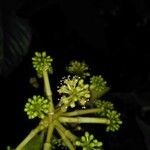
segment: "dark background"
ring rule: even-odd
[[[0,149],[5,149],[6,145],[16,146],[30,130],[35,125],[36,121],[28,121],[27,117],[23,110],[26,99],[36,93],[40,93],[42,89],[34,89],[29,82],[30,77],[36,76],[32,68],[31,59],[35,51],[47,51],[54,59],[54,74],[52,80],[59,79],[65,74],[63,69],[71,59],[84,60],[89,65],[93,74],[101,74],[111,87],[110,95],[110,99],[115,103],[117,109],[121,112],[124,123],[119,132],[103,135],[105,147],[109,150],[122,150],[127,149],[146,150],[145,136],[136,120],[136,115],[141,117],[140,110],[146,105],[150,105],[149,99],[150,81],[150,72],[149,68],[150,62],[149,60],[150,56],[150,46],[149,42],[150,38],[150,3],[144,0],[104,0],[100,1],[96,0],[83,0],[49,1],[35,0],[26,1],[22,0],[21,6],[16,13],[18,16],[27,20],[31,29],[32,37],[28,53],[23,59],[23,61],[17,66],[13,72],[6,77],[4,75],[0,78],[1,96],[1,138]],[[52,85],[55,89],[57,82],[52,81]],[[148,117],[144,115],[144,122],[149,121]],[[10,5],[15,3],[7,1]]]

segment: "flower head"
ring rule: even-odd
[[[91,135],[87,132],[85,132],[85,135],[80,138],[82,139],[78,140],[77,140],[75,144],[77,145],[75,146],[79,146],[83,148],[83,150],[101,150],[102,148],[103,143],[98,141],[97,139],[94,139],[94,135]]]
[[[90,73],[88,71],[89,69],[86,63],[85,62],[81,62],[74,60],[73,61],[72,60],[67,68],[66,66],[66,70],[70,73],[74,75],[76,75],[80,77],[85,78],[86,76],[90,76]]]
[[[70,79],[69,75],[67,79],[64,79],[63,84],[59,89],[58,92],[61,94],[63,94],[60,100],[64,105],[72,107],[72,108],[75,107],[75,102],[79,101],[78,102],[82,105],[86,105],[84,104],[89,100],[90,96],[89,86],[88,84],[84,84],[84,83],[83,79],[78,78],[80,77],[75,76],[71,78]]]
[[[42,119],[44,118],[47,113],[48,115],[48,109],[49,105],[48,104],[48,100],[43,97],[39,96],[35,96],[34,94],[33,98],[29,98],[27,103],[26,103],[24,111],[27,113],[29,119],[34,119],[32,118],[38,117]]]
[[[96,114],[100,117],[104,117],[110,120],[109,124],[107,124],[106,132],[107,131],[111,131],[113,132],[119,129],[121,124],[122,124],[122,121],[120,119],[120,113],[118,113],[118,112],[114,110],[114,105],[110,102],[106,101],[96,100],[94,104],[97,108],[100,108],[100,111]]]
[[[121,127],[119,126],[123,123],[122,122],[120,119],[120,113],[116,112],[118,111],[112,110],[113,111],[109,110],[108,109],[106,116],[110,121],[110,122],[107,126],[106,131],[112,131],[112,132],[116,131]]]
[[[105,92],[106,91],[108,90],[107,83],[100,74],[99,76],[92,76],[90,79],[90,89],[92,98],[95,99],[100,98]]]
[[[43,53],[37,52],[35,52],[35,55],[32,59],[33,69],[34,67],[37,72],[38,77],[40,77],[40,79],[43,75],[43,71],[46,70],[51,74],[53,73],[53,69],[52,68],[51,63],[53,60],[51,57],[46,55],[46,52],[41,52]]]
[[[96,100],[94,103],[94,105],[98,108],[100,108],[100,111],[98,113],[99,116],[105,117],[107,113],[107,110],[113,110],[114,108],[114,106],[111,102],[103,100]]]

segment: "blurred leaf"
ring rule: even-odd
[[[0,11],[0,75],[5,76],[6,76],[12,72],[19,64],[22,60],[25,55],[27,54],[29,47],[31,39],[31,35],[30,28],[28,25],[27,21],[24,19],[17,17],[14,11],[12,10],[8,11],[7,9],[5,10],[1,8]]]
[[[42,150],[43,143],[44,139],[44,131],[41,132],[41,133],[37,135],[27,144],[23,150]]]

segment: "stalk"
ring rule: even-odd
[[[56,121],[56,127],[60,129],[65,135],[65,136],[73,142],[75,142],[77,140],[77,136],[76,136],[68,130],[58,121]]]
[[[69,149],[70,150],[75,150],[75,149],[72,143],[71,142],[65,135],[58,126],[57,128],[56,126],[56,129],[61,137],[65,144]]]
[[[59,117],[59,121],[65,123],[63,122],[68,123],[79,123],[77,124],[83,123],[87,123],[102,124],[110,124],[110,120],[105,118],[101,118],[91,117]]]
[[[65,106],[64,105],[60,107],[62,108],[58,108],[57,111],[56,109],[53,117],[53,119],[55,119],[62,115],[65,111],[63,110],[65,110]]]
[[[51,125],[48,126],[48,128],[46,140],[44,144],[44,146],[43,150],[51,150],[52,147],[51,142],[53,132],[55,124],[54,126],[54,122],[52,122]]]
[[[92,109],[80,110],[76,110],[72,112],[67,112],[62,115],[64,116],[76,116],[88,114],[97,113],[101,111],[99,108],[96,108]]]
[[[46,94],[48,99],[49,99],[50,105],[50,112],[53,112],[54,108],[54,106],[52,98],[52,93],[50,84],[48,74],[46,70],[43,71],[43,75],[45,90]]]
[[[54,128],[53,116],[54,112],[54,106],[52,98],[52,93],[50,84],[48,74],[46,70],[43,71],[43,75],[45,90],[46,94],[49,101],[49,112],[48,119],[49,123],[48,128],[46,140],[44,144],[44,150],[51,150],[51,140]]]

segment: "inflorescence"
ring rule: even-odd
[[[33,119],[36,117],[42,119],[41,124],[44,123],[46,128],[52,124],[58,123],[56,129],[59,131],[61,128],[60,134],[68,134],[71,139],[76,146],[82,147],[82,150],[101,150],[103,144],[93,137],[95,135],[91,135],[87,132],[85,132],[85,135],[81,137],[81,139],[75,140],[76,136],[70,131],[65,129],[66,128],[62,125],[66,125],[66,122],[62,118],[69,120],[70,119],[74,120],[80,118],[80,115],[85,115],[92,112],[96,116],[94,122],[99,123],[98,121],[102,119],[107,126],[105,131],[117,131],[122,123],[120,119],[120,114],[114,109],[114,105],[108,101],[100,100],[102,95],[107,91],[108,87],[106,82],[101,75],[97,76],[91,76],[89,83],[85,83],[84,79],[91,75],[88,71],[88,66],[83,62],[81,63],[77,61],[71,61],[69,66],[66,70],[75,76],[69,76],[61,81],[61,85],[57,91],[61,96],[56,108],[54,107],[52,110],[53,115],[48,115],[50,114],[53,103],[52,99],[46,98],[39,95],[38,96],[34,95],[31,99],[30,97],[25,105],[24,111],[27,113],[29,119]],[[53,60],[51,57],[46,55],[46,52],[35,52],[35,56],[32,58],[33,66],[37,72],[38,77],[47,78],[42,74],[46,72],[45,71],[51,74],[53,73],[53,69],[51,63]],[[75,108],[81,108],[78,106],[89,106],[87,102],[92,101],[91,108],[87,110],[86,109],[82,110],[76,110],[72,112],[68,112],[73,116],[67,118],[67,113],[68,107]],[[62,141],[66,144],[67,142],[70,147],[72,147],[70,141],[65,142],[68,136],[68,135],[63,135]],[[53,135],[53,143],[58,144],[57,138],[55,141]],[[78,120],[77,123],[86,123],[84,122],[82,118],[79,122]],[[44,83],[49,82],[48,78]],[[45,120],[49,117],[49,120]],[[86,117],[81,117],[83,118],[86,119]],[[52,133],[51,131],[48,133]],[[50,85],[46,84],[47,86]],[[68,132],[61,132],[66,131]],[[57,128],[60,127],[60,129]],[[60,116],[60,121],[59,119]],[[59,143],[60,145],[60,140]],[[43,149],[46,150],[48,149]]]
[[[90,74],[88,70],[89,70],[89,68],[85,62],[81,62],[74,60],[73,61],[72,60],[67,68],[66,66],[66,69],[70,74],[80,76],[78,77],[84,78],[88,76],[90,76]]]
[[[94,99],[96,99],[100,97],[104,94],[104,92],[108,87],[107,88],[107,83],[100,74],[99,76],[92,76],[90,79],[90,88],[93,100]]]
[[[40,79],[43,75],[43,70],[47,70],[51,75],[53,73],[53,69],[51,63],[53,60],[51,57],[46,55],[46,52],[41,52],[43,53],[37,52],[35,52],[35,55],[32,59],[33,66],[37,72],[38,77],[40,77]]]
[[[81,77],[73,76],[71,79],[70,76],[67,77],[69,78],[64,79],[63,84],[59,89],[58,91],[60,95],[61,93],[62,95],[62,96],[60,100],[60,102],[66,106],[66,107],[70,106],[72,108],[76,106],[75,102],[76,104],[77,100],[80,104],[80,105],[84,106],[85,105],[88,100],[89,102],[90,95],[89,86],[88,84],[84,84],[84,80],[82,79],[79,78]]]
[[[94,135],[91,134],[91,135],[87,132],[85,132],[85,135],[81,137],[81,139],[76,141],[75,145],[76,143],[76,146],[78,146],[82,147],[83,150],[101,150],[102,148],[103,143],[98,141],[97,139],[94,139]]]
[[[49,105],[48,104],[48,100],[41,96],[38,96],[34,95],[33,98],[28,98],[28,102],[26,103],[24,111],[27,112],[28,118],[30,119],[34,119],[32,118],[38,117],[42,119],[44,118],[47,113],[48,115],[48,109]]]
[[[96,100],[94,104],[98,109],[99,107],[101,111],[100,111],[96,114],[100,117],[104,117],[109,119],[110,121],[111,122],[107,125],[106,130],[106,131],[110,131],[114,132],[118,130],[119,130],[120,126],[122,123],[122,121],[120,119],[120,113],[118,113],[118,112],[114,110],[114,106],[111,102],[99,100],[97,100],[97,102]]]

